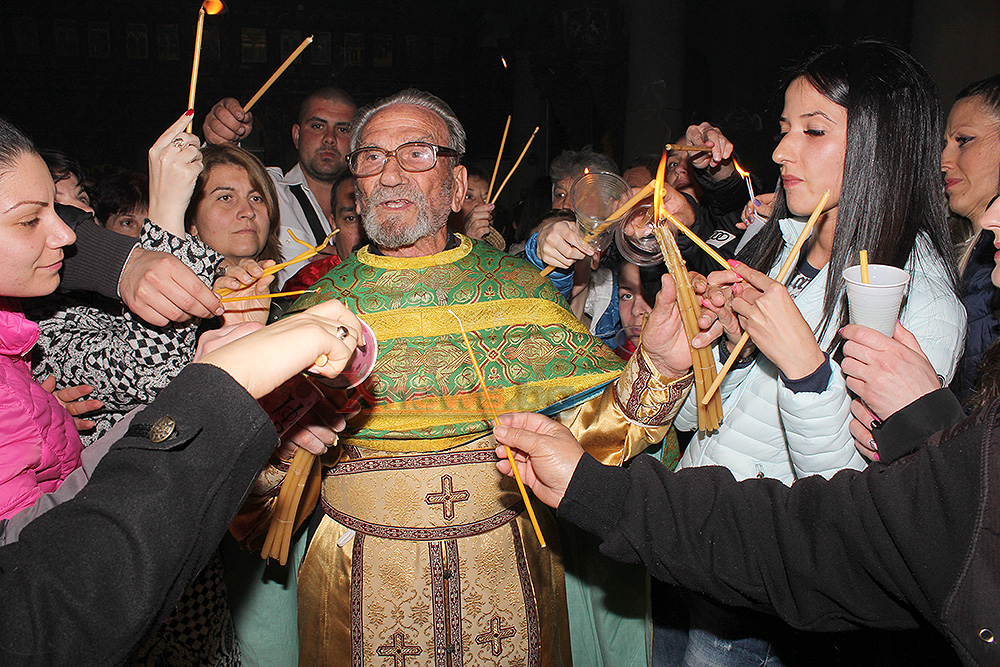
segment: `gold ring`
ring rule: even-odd
[[[181,137],[176,137],[171,141],[171,145],[181,150],[186,146],[186,141]]]
[[[348,336],[350,332],[344,325],[338,325],[336,332],[337,337],[341,339],[341,340],[345,340]]]

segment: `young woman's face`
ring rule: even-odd
[[[952,211],[971,220],[975,224],[979,223],[988,203],[997,192],[1000,185],[1000,119],[985,106],[978,97],[959,99],[949,113],[945,136],[945,147],[942,152],[942,169],[945,179],[945,192]]]
[[[246,170],[233,165],[223,164],[211,168],[205,183],[205,193],[197,207],[192,232],[210,247],[229,259],[236,261],[246,258],[255,258],[262,252],[266,244],[269,231],[269,221],[263,195],[252,186]]]
[[[488,184],[484,179],[474,176],[468,178],[467,191],[462,203],[462,216],[468,215],[475,206],[485,203],[485,199],[487,192]]]
[[[43,160],[36,154],[24,154],[16,159],[12,166],[0,174],[0,295],[17,297],[33,297],[47,295],[54,291],[59,283],[63,257],[63,247],[75,242],[75,234],[54,212],[55,187],[47,167]]]
[[[831,101],[814,88],[804,77],[794,79],[786,91],[784,107],[780,121],[781,139],[771,158],[779,165],[789,211],[795,215],[804,216],[811,213],[826,190],[831,192],[825,211],[836,211],[841,191],[846,149],[847,113],[845,108]]]

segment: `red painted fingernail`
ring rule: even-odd
[[[194,110],[192,109],[188,109],[185,114],[186,117],[192,116],[194,114]]]
[[[726,261],[731,267],[735,267],[738,266],[739,262],[734,259],[730,259]]]

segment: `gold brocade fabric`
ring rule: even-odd
[[[322,558],[307,557],[299,572],[300,665],[405,665],[409,667],[475,665],[568,665],[569,639],[557,530],[548,513],[536,503],[536,511],[551,548],[540,550],[513,481],[497,473],[493,439],[490,435],[446,453],[397,455],[369,450],[348,449],[348,458],[334,467],[324,481],[324,518],[310,545],[310,554],[322,554]]]
[[[324,516],[299,572],[300,665],[384,665],[445,667],[511,665],[552,667],[571,664],[566,605],[558,532],[541,503],[533,503],[550,548],[540,550],[513,481],[498,474],[492,434],[444,452],[391,453],[350,447],[324,478],[322,501]],[[668,426],[651,426],[650,415],[670,424],[691,385],[691,376],[666,384],[650,370],[644,355],[636,354],[623,377],[592,400],[558,415],[590,452],[601,461],[614,465],[664,438]],[[644,426],[627,417],[623,409],[632,403],[647,412]]]

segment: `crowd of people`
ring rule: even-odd
[[[993,664],[1000,659],[997,595],[1000,442],[994,434],[1000,395],[1000,236],[1000,75],[962,90],[945,119],[932,78],[908,53],[871,40],[819,50],[788,71],[774,159],[782,175],[775,188],[743,178],[723,126],[692,124],[660,162],[658,145],[619,164],[588,146],[556,155],[545,190],[526,189],[509,228],[494,214],[488,170],[463,163],[467,131],[444,99],[412,88],[359,107],[347,91],[325,86],[304,98],[291,130],[299,161],[289,170],[267,166],[239,143],[253,132],[253,117],[232,97],[214,104],[197,136],[185,130],[194,112],[188,109],[150,147],[147,173],[107,167],[94,179],[58,147],[37,148],[23,131],[0,118],[0,391],[5,405],[0,433],[0,652],[4,664],[257,665],[616,665]],[[632,195],[653,181],[663,170],[662,208],[706,242],[716,258],[671,226],[696,296],[697,335],[684,330],[678,283],[661,260],[639,261],[631,244],[656,212],[649,194],[618,226],[590,235],[576,213],[585,174],[614,175]],[[843,273],[861,254],[909,274],[908,290],[891,337],[851,322]],[[719,389],[724,420],[716,430],[700,426],[693,358],[706,347],[721,365],[735,358]],[[290,522],[287,564],[262,559],[261,546],[278,521]],[[281,506],[292,484],[305,488],[290,520]],[[369,356],[363,379],[336,378]],[[532,495],[520,494],[505,445]],[[811,214],[814,223],[801,251],[794,248]],[[303,452],[319,461],[300,478]],[[684,593],[651,587],[650,575]]]

